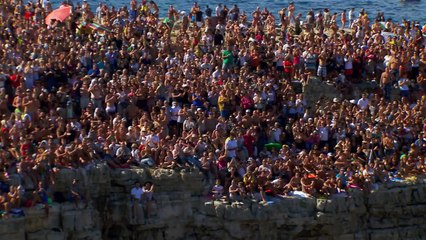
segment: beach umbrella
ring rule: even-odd
[[[269,150],[273,148],[277,149],[275,150],[280,150],[282,146],[282,144],[278,143],[270,143],[263,145]]]
[[[95,23],[88,23],[86,26],[94,30],[98,30],[103,31],[110,33],[113,32],[111,29],[105,26],[94,22]]]
[[[58,21],[62,22],[71,15],[71,8],[70,6],[62,5],[57,9],[53,10],[45,19],[45,23],[48,25],[51,25],[51,21],[54,19]]]
[[[384,37],[386,44],[389,40],[389,37],[394,37],[395,35],[395,34],[387,32],[383,32],[380,34]]]

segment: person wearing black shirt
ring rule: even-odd
[[[237,5],[234,5],[232,9],[229,11],[230,17],[232,21],[238,21],[239,17],[239,7],[238,9]]]
[[[214,37],[214,46],[219,46],[223,44],[224,38],[222,34],[221,34],[219,30],[216,30]]]
[[[195,14],[195,19],[197,23],[199,22],[203,22],[202,21],[203,12],[201,11],[197,11]]]
[[[205,11],[205,13],[206,17],[210,18],[212,15],[212,10],[207,4]]]
[[[220,12],[220,19],[222,24],[225,24],[226,22],[226,21],[229,11],[228,9],[225,4],[223,8]]]

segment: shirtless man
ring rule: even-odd
[[[320,79],[321,81],[326,80],[327,74],[327,69],[326,64],[327,56],[326,51],[322,51],[318,58],[319,60],[319,65],[317,73],[317,75]]]
[[[91,99],[93,103],[96,108],[102,108],[102,100],[103,102],[102,95],[102,90],[97,81],[98,80],[91,80],[97,82],[93,82],[89,88],[88,92],[89,91],[91,95]]]
[[[387,67],[386,66],[385,72],[382,73],[380,81],[380,87],[382,88],[383,94],[386,100],[390,101],[391,85],[391,76],[390,69]]]
[[[255,11],[252,14],[253,19],[252,24],[252,26],[256,26],[260,23],[261,15],[260,7],[257,7]]]

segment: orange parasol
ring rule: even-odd
[[[71,7],[66,5],[62,5],[57,9],[53,10],[45,19],[45,22],[47,25],[51,25],[53,19],[57,20],[61,22],[71,15]]]

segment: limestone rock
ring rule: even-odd
[[[368,194],[355,189],[348,191],[348,196],[323,199],[288,197],[282,199],[272,198],[265,204],[247,200],[243,204],[218,201],[205,202],[205,198],[199,196],[202,192],[201,175],[198,171],[179,171],[163,169],[150,170],[146,169],[110,169],[105,165],[99,164],[87,170],[79,169],[72,170],[64,169],[54,175],[57,186],[53,191],[67,191],[73,179],[77,177],[90,193],[94,208],[76,209],[73,203],[51,204],[47,217],[42,205],[29,209],[25,209],[25,217],[0,219],[0,240],[18,239],[52,239],[56,240],[69,239],[75,240],[120,239],[126,240],[139,239],[165,240],[172,239],[204,240],[229,239],[266,239],[270,240],[291,239],[423,239],[426,234],[426,186],[421,182],[390,184],[383,185],[376,191]],[[142,203],[134,208],[130,198],[130,190],[135,182],[144,182],[149,179],[155,184],[154,196],[156,207],[150,216],[145,216]],[[18,176],[8,180],[17,184]]]

